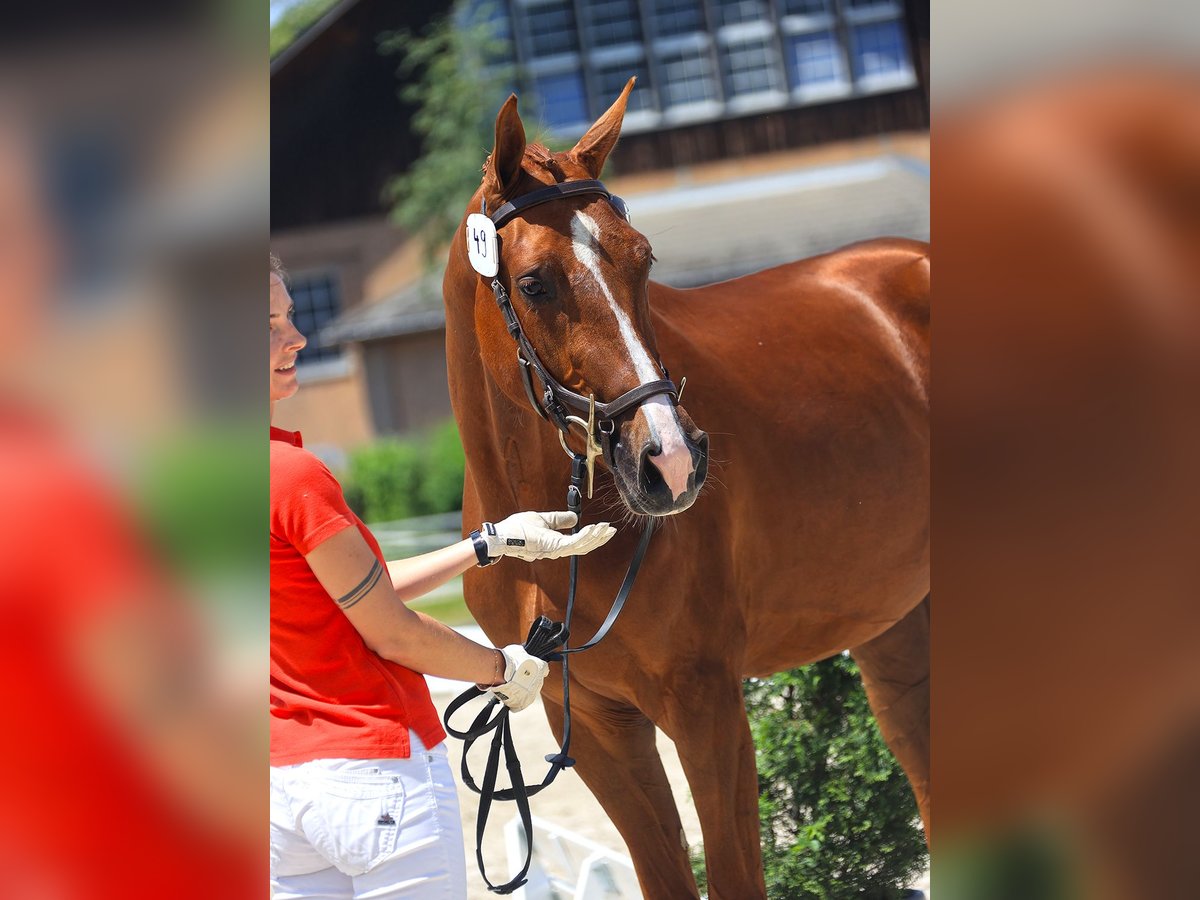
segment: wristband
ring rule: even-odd
[[[500,557],[491,558],[488,554],[488,550],[487,543],[482,536],[480,530],[475,530],[470,533],[470,537],[478,560],[477,566],[481,568],[490,566],[499,561]]]

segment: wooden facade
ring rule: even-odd
[[[714,121],[623,136],[613,155],[614,165],[624,174],[685,166],[724,159],[752,156],[892,132],[928,129],[928,103],[923,89],[915,88],[893,93],[875,94],[827,103],[779,110],[768,113]]]

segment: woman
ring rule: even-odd
[[[508,707],[522,710],[536,698],[549,666],[513,645],[500,650],[481,646],[404,604],[476,565],[489,565],[505,554],[533,560],[585,553],[607,542],[616,530],[602,522],[568,536],[554,530],[574,525],[573,513],[519,513],[493,525],[486,523],[472,538],[416,558],[386,563],[372,534],[347,506],[335,477],[317,458],[303,449],[300,435],[271,426],[271,876],[274,898],[465,898],[465,858],[457,799],[441,726],[421,673],[489,685]],[[307,341],[293,325],[293,305],[274,258],[270,280],[270,403],[273,422],[275,403],[296,393],[296,357]]]

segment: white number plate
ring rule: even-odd
[[[494,224],[489,217],[478,213],[468,215],[466,223],[466,239],[469,259],[474,269],[485,277],[493,277],[498,273],[499,259],[497,234]]]

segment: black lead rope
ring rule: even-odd
[[[481,796],[476,827],[476,857],[481,875],[491,893],[508,894],[525,884],[532,859],[533,835],[529,798],[551,785],[560,771],[576,764],[569,754],[571,730],[569,656],[592,648],[606,636],[615,623],[630,593],[654,531],[654,520],[648,520],[625,577],[607,616],[592,638],[579,647],[567,647],[576,594],[579,556],[570,557],[570,573],[565,621],[559,624],[542,615],[532,624],[523,648],[531,655],[547,661],[562,663],[564,723],[562,743],[559,752],[545,757],[550,766],[542,781],[534,786],[526,785],[513,741],[509,718],[511,711],[493,696],[465,730],[454,729],[450,723],[452,715],[470,701],[487,693],[485,689],[470,687],[448,705],[443,719],[447,733],[464,742],[461,775],[464,785]],[[500,885],[493,884],[487,876],[482,849],[487,822],[493,801],[514,801],[526,835],[526,854],[523,866],[513,878]],[[571,479],[567,500],[568,509],[580,516],[587,458],[577,454],[573,457]],[[491,731],[492,738],[482,783],[478,785],[468,767],[468,753],[474,742]],[[502,756],[512,786],[507,789],[495,789]],[[582,526],[578,518],[573,533]]]

